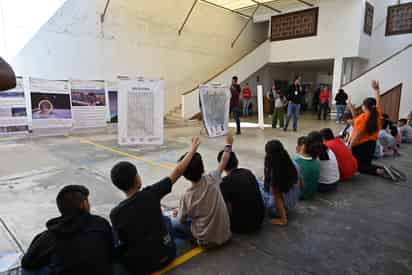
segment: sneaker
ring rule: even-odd
[[[237,134],[235,135],[241,135],[241,132],[239,131],[235,133]]]
[[[283,128],[283,131],[286,132],[287,130],[287,128]]]
[[[390,179],[396,182],[398,181],[398,179],[391,170],[391,168],[390,170],[387,166],[383,166],[383,168],[385,172],[385,174],[389,175]],[[385,175],[384,176],[385,178]]]
[[[292,130],[295,132],[297,132],[297,129],[295,128]]]
[[[407,178],[406,174],[399,170],[393,166],[390,166],[389,168],[392,172],[398,179],[402,181],[406,181],[407,179]]]

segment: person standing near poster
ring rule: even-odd
[[[243,114],[244,116],[248,116],[249,114],[249,107],[251,103],[251,91],[247,82],[246,84],[242,91],[243,105]]]
[[[15,88],[16,86],[16,79],[15,74],[12,68],[11,67],[4,59],[0,57],[0,91],[4,91]]]
[[[240,113],[241,115],[240,98],[241,88],[239,84],[238,83],[238,77],[233,75],[232,80],[232,84],[230,88],[231,95],[230,104],[230,111],[232,114],[234,119],[235,119],[237,131],[236,132],[237,136],[241,134],[240,123]]]
[[[297,76],[294,81],[294,82],[290,87],[287,95],[288,103],[287,115],[285,123],[284,131],[287,131],[290,119],[293,115],[293,131],[297,131],[298,122],[300,111],[301,105],[303,101],[304,97],[304,93],[303,89],[301,85],[301,80],[302,80],[301,76]]]

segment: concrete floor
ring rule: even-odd
[[[410,216],[412,205],[410,201],[412,194],[410,181],[401,185],[367,176],[359,176],[355,180],[341,185],[339,192],[325,196],[319,195],[314,201],[301,203],[292,215],[288,227],[278,227],[267,224],[259,234],[251,236],[234,236],[232,243],[221,249],[199,255],[169,273],[174,274],[412,274],[412,220]],[[61,187],[68,184],[85,184],[91,191],[92,211],[106,217],[113,206],[123,199],[123,195],[111,185],[109,174],[111,168],[117,161],[126,160],[136,163],[145,185],[149,185],[169,174],[170,170],[127,157],[119,151],[114,152],[111,148],[153,161],[162,165],[173,166],[180,155],[185,152],[193,135],[199,135],[199,128],[186,128],[166,129],[166,143],[162,146],[118,147],[116,135],[111,127],[106,130],[90,134],[74,134],[69,137],[50,137],[0,141],[0,215],[24,247],[28,246],[34,235],[44,229],[45,222],[51,217],[58,215],[55,203],[55,196]],[[244,129],[242,135],[236,138],[234,148],[240,158],[240,166],[253,170],[257,176],[263,176],[264,143],[278,137],[293,154],[296,139],[312,130],[328,126],[336,129],[336,123],[302,119],[299,132],[284,132],[278,129]],[[201,153],[205,161],[206,169],[210,170],[216,167],[216,154],[223,146],[223,138],[210,139],[202,136]],[[180,180],[162,203],[168,207],[175,207],[188,184],[185,180]],[[383,161],[395,163],[412,177],[411,147],[403,147],[404,156],[396,159],[390,158]],[[16,247],[5,232],[0,229],[0,254],[16,251]]]

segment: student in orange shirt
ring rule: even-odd
[[[369,97],[364,100],[362,106],[362,114],[356,116],[355,108],[350,102],[349,106],[354,118],[354,124],[352,133],[349,140],[350,142],[349,146],[352,150],[353,155],[358,160],[359,172],[364,173],[383,176],[385,172],[384,168],[379,167],[372,164],[372,161],[382,122],[381,120],[382,114],[380,100],[380,90],[378,81],[374,80],[372,83],[372,88],[376,98]]]

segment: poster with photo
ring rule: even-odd
[[[157,79],[135,78],[131,79],[127,78],[119,78],[118,108],[118,141],[120,145],[153,144],[163,144],[163,131],[164,101],[163,80]]]
[[[68,83],[67,81],[38,79],[30,78],[30,96],[32,119],[32,124],[33,130],[40,129],[65,128],[72,128],[72,114],[70,97]]]
[[[209,137],[216,137],[228,134],[229,113],[230,103],[230,92],[229,87],[218,84],[211,84],[209,85],[201,85],[199,88],[199,94],[202,114],[203,116],[203,122]]]
[[[106,127],[106,98],[105,85],[103,81],[91,81],[73,80],[71,83],[71,94],[74,128],[91,128]]]
[[[6,91],[0,93],[0,135],[8,134],[23,133],[28,133],[28,122],[27,113],[24,90],[23,79],[19,77],[16,80],[16,88]]]
[[[118,121],[118,87],[116,82],[108,82],[107,84],[107,88],[108,106],[109,104],[108,113],[108,122],[113,123],[117,123]]]

